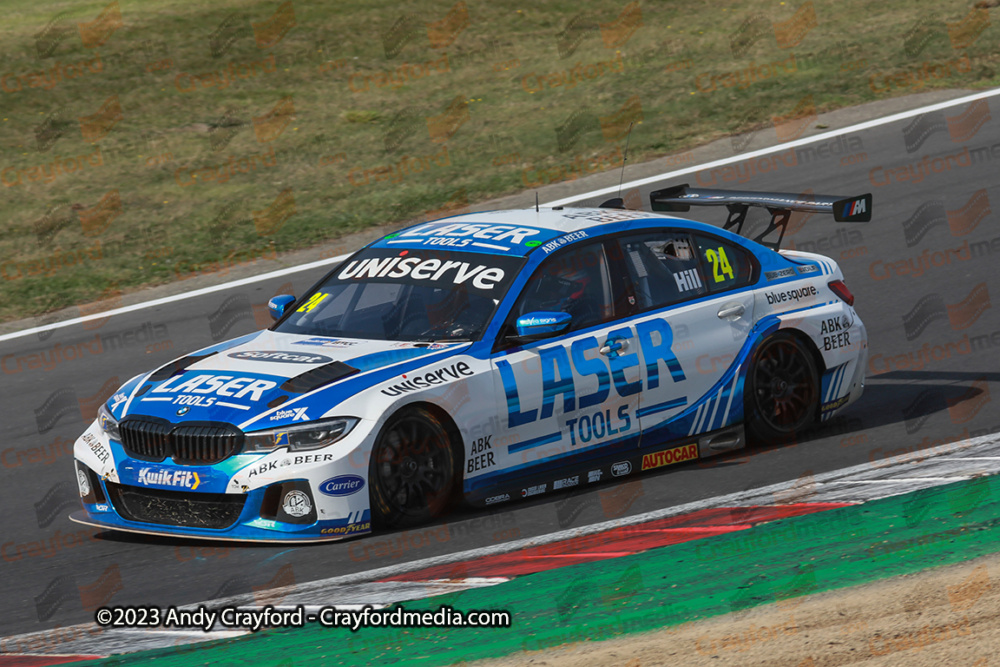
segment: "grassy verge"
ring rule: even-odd
[[[995,17],[963,0],[820,1],[788,4],[751,0],[738,4],[554,2],[519,6],[468,0],[418,0],[392,8],[353,0],[328,3],[258,1],[199,3],[181,0],[122,0],[75,3],[7,1],[0,59],[0,287],[0,320],[25,317],[226,266],[324,242],[373,224],[430,216],[495,196],[618,166],[629,122],[640,121],[631,139],[634,160],[675,153],[727,134],[775,124],[782,139],[794,138],[824,110],[935,88],[996,85],[1000,50]]]
[[[973,559],[1000,550],[1000,483],[996,477],[984,477],[851,507],[771,522],[746,530],[628,556],[529,575],[501,585],[404,604],[405,609],[437,610],[442,604],[465,611],[506,609],[512,613],[512,627],[499,629],[444,628],[362,628],[358,632],[315,625],[302,629],[263,631],[249,637],[202,646],[144,652],[93,663],[103,665],[157,664],[162,666],[198,664],[240,664],[249,661],[262,667],[289,667],[296,664],[353,665],[387,664],[446,665],[583,641],[597,641],[630,633],[647,631],[775,602],[792,612],[801,596]],[[948,592],[952,604],[960,608],[977,595],[976,587]]]

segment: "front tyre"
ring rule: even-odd
[[[372,513],[375,524],[388,527],[407,527],[426,522],[443,514],[450,504],[460,477],[457,458],[446,428],[434,414],[424,408],[412,408],[398,412],[389,419],[381,431],[373,449],[369,472]]]
[[[756,353],[747,375],[744,396],[747,433],[751,444],[763,444],[788,441],[814,421],[818,409],[819,377],[814,357],[797,337],[789,333],[780,332],[762,342]]]

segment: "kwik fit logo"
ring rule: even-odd
[[[186,470],[175,470],[144,467],[139,470],[137,479],[138,483],[147,486],[165,486],[193,490],[197,489],[201,481],[197,472]]]

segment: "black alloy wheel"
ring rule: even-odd
[[[373,519],[377,525],[392,527],[406,527],[423,523],[442,515],[452,502],[461,478],[460,462],[457,458],[446,428],[432,412],[422,408],[412,408],[397,413],[390,418],[380,433],[373,450],[370,465],[371,502]]]
[[[819,376],[814,358],[797,337],[788,333],[780,332],[761,343],[746,376],[745,397],[746,427],[751,444],[768,444],[772,442],[784,442],[794,438],[796,434],[812,424],[816,417],[819,400]]]

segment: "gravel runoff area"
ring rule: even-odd
[[[978,667],[1000,664],[995,652],[1000,645],[1000,584],[1000,553],[954,565],[794,599],[656,631],[597,642],[584,642],[540,651],[522,652],[500,659],[469,662],[468,667],[510,667],[526,665],[550,667],[594,667],[598,665],[650,667],[655,665],[821,667],[848,665],[880,666],[884,665]]]

